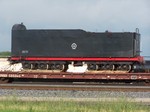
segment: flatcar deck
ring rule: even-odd
[[[14,72],[6,71],[2,71],[4,72],[0,72],[0,78],[34,78],[51,79],[90,79],[107,80],[150,80],[150,73],[114,73],[116,74],[110,73],[74,73],[58,72],[44,72],[28,71]]]

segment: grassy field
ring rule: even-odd
[[[4,51],[6,52],[0,52],[0,57],[7,57],[11,55],[12,54],[8,51]]]
[[[75,101],[62,101],[64,100],[56,101],[22,101],[15,99],[10,100],[10,99],[8,100],[1,100],[0,103],[0,112],[150,112],[150,107],[145,105],[146,106],[134,103],[121,99],[121,100],[109,102],[105,101],[97,101],[89,102],[81,101],[83,102]]]

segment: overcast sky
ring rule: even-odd
[[[131,32],[135,31],[135,28],[139,28],[141,35],[141,44],[142,55],[150,55],[150,0],[0,0],[0,51],[11,51],[11,29],[14,24],[23,22],[28,29],[64,29],[83,29],[87,31],[102,32],[106,30],[113,32],[119,32],[124,31]]]

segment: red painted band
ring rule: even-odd
[[[143,62],[143,57],[139,56],[140,57],[126,58],[57,58],[53,57],[55,58],[51,57],[11,57],[11,60],[15,60],[13,61],[17,60],[16,61],[20,60],[31,61],[134,61]]]

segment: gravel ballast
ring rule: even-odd
[[[9,96],[26,97],[51,97],[55,98],[59,97],[64,98],[118,98],[122,97],[133,98],[150,98],[150,92],[118,92],[114,91],[116,92],[110,91],[79,91],[71,90],[73,91],[64,90],[66,91],[60,90],[17,90],[0,89],[0,96],[2,97]]]

